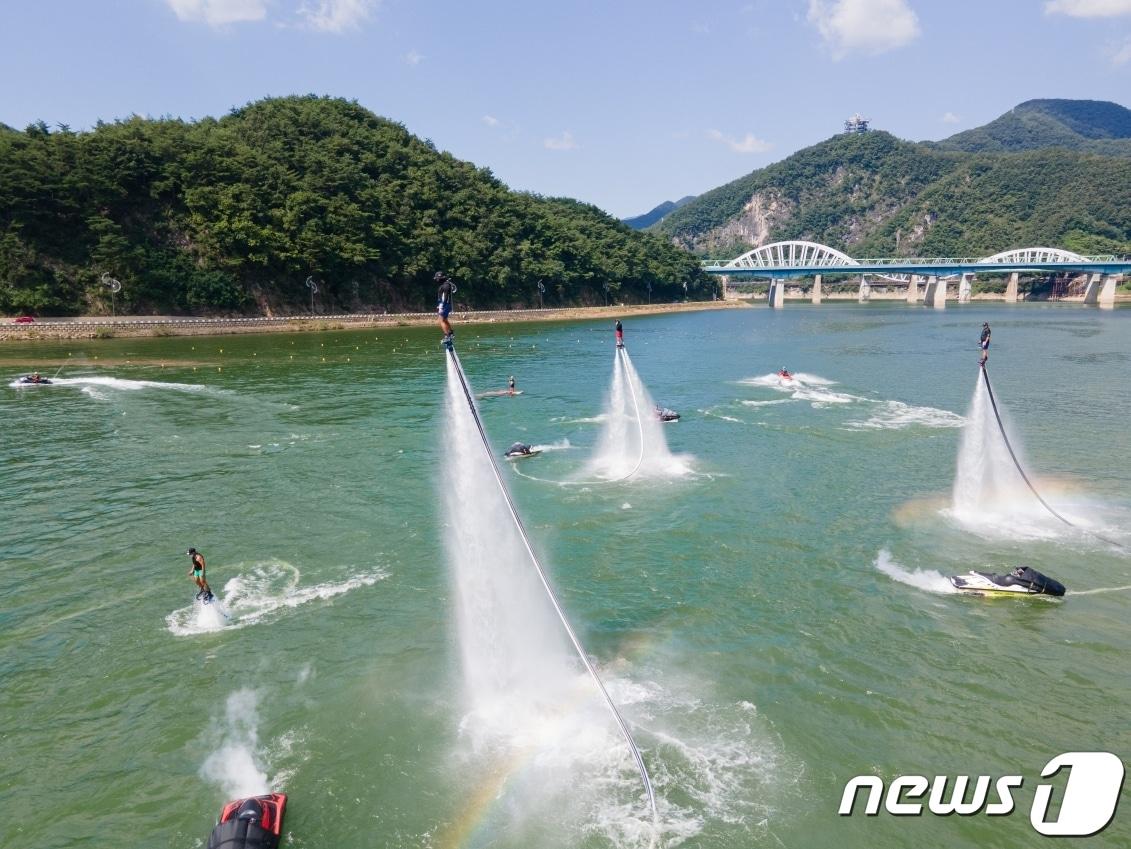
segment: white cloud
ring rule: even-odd
[[[259,21],[266,17],[267,5],[266,0],[166,0],[179,20],[189,22],[201,22],[214,27],[218,27],[233,23]]]
[[[953,112],[948,111],[942,115],[940,119],[943,123],[950,124],[955,124],[960,122],[960,118]]]
[[[1111,63],[1116,66],[1123,65],[1131,61],[1131,41],[1130,41],[1114,52],[1111,58]]]
[[[741,139],[729,136],[716,129],[709,129],[706,136],[714,141],[727,145],[733,152],[745,154],[766,152],[772,148],[772,144],[756,137],[749,132]]]
[[[1131,15],[1131,0],[1049,0],[1045,5],[1045,14],[1062,14],[1074,17],[1086,18],[1105,17],[1113,17],[1123,15]]]
[[[489,127],[497,127],[500,123],[498,119],[493,116],[489,115],[484,115],[481,119],[483,123]]]
[[[404,56],[404,61],[411,66],[416,66],[423,60],[424,56],[415,50],[411,50],[406,54]]]
[[[560,137],[544,139],[544,147],[551,150],[572,150],[577,148],[578,146],[570,131],[564,131]]]
[[[809,0],[807,20],[817,28],[825,42],[832,48],[834,58],[839,59],[852,52],[878,54],[904,46],[919,36],[920,30],[917,14],[907,5],[907,0]]]
[[[379,0],[315,0],[311,3],[305,3],[298,9],[298,15],[305,20],[306,25],[315,30],[337,33],[357,27],[371,15]]]

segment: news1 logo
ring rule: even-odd
[[[894,779],[885,790],[884,781],[876,776],[856,776],[846,783],[838,812],[840,816],[851,816],[859,790],[867,790],[863,809],[866,816],[878,816],[882,799],[886,811],[893,816],[921,816],[924,810],[922,799],[926,796],[926,810],[937,816],[960,815],[1006,816],[1013,813],[1015,806],[1012,791],[1023,787],[1024,779],[1018,775],[1003,776],[994,781],[991,776],[977,776],[969,799],[971,776],[935,776],[932,782],[920,775],[904,775]],[[1070,770],[1055,818],[1049,819],[1055,786],[1045,783],[1037,784],[1030,814],[1030,824],[1041,835],[1083,837],[1095,835],[1108,826],[1114,817],[1125,777],[1124,765],[1119,757],[1109,752],[1068,752],[1051,759],[1041,772],[1041,778],[1052,778],[1066,768]]]

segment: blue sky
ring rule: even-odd
[[[213,117],[263,96],[313,92],[350,98],[464,159],[489,168],[512,188],[579,198],[621,217],[642,213],[658,203],[715,187],[840,131],[844,118],[857,111],[903,139],[936,139],[986,122],[1024,100],[1042,96],[1131,101],[1131,0],[701,0],[695,4],[660,0],[437,2],[433,0],[7,0],[0,9],[0,121],[20,129],[36,119],[77,129],[132,114]]]

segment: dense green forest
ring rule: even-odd
[[[1131,112],[1113,104],[1066,101],[1034,101],[1054,106],[1020,111],[1044,121],[1052,112],[1061,116],[1057,127],[1071,127],[1076,149],[1060,144],[1063,134],[1027,139],[1031,149],[1014,152],[972,152],[903,141],[883,131],[836,136],[706,193],[668,215],[651,230],[698,254],[729,259],[760,244],[786,239],[814,240],[859,256],[980,256],[1011,248],[1047,245],[1088,253],[1131,254],[1131,158],[1093,153],[1090,143],[1130,143],[1113,135],[1131,131]]]
[[[1024,102],[998,118],[980,127],[958,133],[939,142],[926,143],[939,149],[979,153],[988,152],[1012,152],[1056,147],[1102,154],[1131,156],[1131,110],[1113,102],[1085,100],[1039,99]]]
[[[217,120],[127,119],[82,132],[36,124],[23,131],[0,130],[0,312],[63,314],[109,312],[110,293],[98,280],[106,272],[124,284],[116,299],[120,312],[297,312],[309,309],[308,275],[319,283],[318,311],[427,309],[435,303],[434,270],[446,270],[458,281],[457,309],[538,305],[537,282],[543,281],[546,305],[644,301],[683,298],[709,297],[715,288],[692,257],[658,235],[637,232],[589,204],[512,192],[489,172],[457,159],[350,101],[307,95],[258,101]]]

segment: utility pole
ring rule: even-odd
[[[543,296],[545,291],[545,287],[542,280],[540,279],[537,284],[537,287],[539,295],[539,308],[543,310]]]

